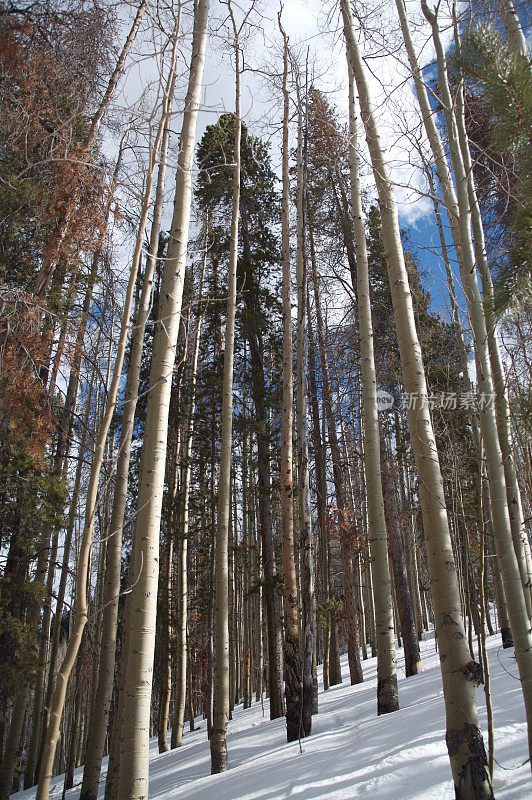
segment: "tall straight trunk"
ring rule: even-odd
[[[108,82],[105,92],[92,119],[88,134],[83,144],[83,150],[90,158],[90,152],[97,138],[101,122],[109,107],[119,81],[124,72],[126,61],[137,34],[148,5],[148,0],[140,0],[134,20]],[[45,297],[56,268],[59,262],[60,248],[70,229],[71,223],[79,198],[78,193],[74,191],[66,208],[57,224],[53,234],[52,240],[54,244],[54,255],[44,260],[37,276],[33,294],[41,298]]]
[[[259,582],[259,588],[256,597],[256,657],[255,661],[256,665],[256,682],[255,693],[257,702],[262,702],[264,688],[263,671],[264,673],[263,640],[263,582],[264,574],[262,556],[262,543],[256,530],[257,526],[255,521],[255,551],[256,555],[255,564],[255,573]],[[255,512],[252,517],[256,520]]]
[[[480,578],[479,582],[480,596],[480,626],[481,630],[480,637],[482,666],[484,682],[484,690],[486,701],[488,732],[488,763],[491,780],[493,780],[494,760],[494,732],[490,668],[486,642],[486,633],[485,628],[486,614],[485,579],[485,570],[486,566],[485,549],[486,533],[484,521],[484,510],[482,500],[483,496],[481,487],[481,499],[479,512],[480,522]],[[483,477],[481,473],[481,479],[483,483]]]
[[[235,494],[234,476],[235,472],[232,466],[231,477],[230,510],[229,523],[228,551],[229,569],[228,615],[229,633],[229,711],[230,709],[229,719],[232,719],[232,713],[234,709],[235,701],[235,663],[236,659],[235,614],[235,562],[236,558],[235,547],[236,546],[235,539],[236,520],[234,500]]]
[[[213,714],[214,676],[214,593],[211,591],[209,599],[208,612],[208,630],[207,653],[207,681],[208,685],[207,698],[207,736],[209,740],[212,733]],[[214,537],[210,547],[210,556],[209,554],[211,574],[214,575],[215,563],[215,548]],[[213,521],[213,534],[215,533],[214,528],[214,523]],[[214,516],[211,518],[214,521]]]
[[[214,662],[213,722],[210,739],[211,773],[225,772],[227,768],[227,726],[230,712],[229,683],[229,557],[228,551],[231,504],[232,421],[233,413],[233,380],[238,248],[241,175],[241,94],[240,83],[241,71],[240,62],[241,54],[237,28],[230,3],[229,10],[233,26],[235,58],[235,115],[233,193],[228,274],[228,289],[223,378],[221,432],[220,471],[219,475],[215,556],[214,649]]]
[[[191,365],[189,389],[190,395],[187,424],[184,440],[182,489],[181,494],[181,520],[180,529],[177,534],[178,570],[176,643],[176,674],[175,699],[171,746],[173,748],[181,746],[184,720],[187,682],[187,604],[188,592],[187,569],[190,488],[192,461],[192,446],[194,430],[194,419],[196,404],[196,386],[202,322],[202,314],[197,319]],[[208,236],[208,220],[205,225],[204,251],[198,293],[198,302],[202,302],[204,276],[206,267]]]
[[[50,783],[69,677],[77,657],[88,615],[87,591],[94,530],[94,523],[98,502],[98,487],[108,433],[115,410],[125,354],[137,275],[141,256],[144,233],[149,211],[151,191],[162,127],[160,126],[156,143],[151,154],[136,243],[126,294],[116,356],[110,385],[96,440],[87,493],[83,530],[77,567],[73,626],[66,653],[56,679],[44,741],[37,793],[38,800],[48,800]]]
[[[326,346],[325,332],[322,314],[312,227],[310,227],[310,248],[318,340],[321,362],[323,401],[333,468],[333,477],[338,515],[338,533],[340,541],[340,552],[342,567],[344,591],[344,606],[347,620],[348,638],[348,656],[351,684],[361,683],[363,678],[360,660],[356,602],[352,558],[352,527],[343,482],[343,473],[340,448],[334,414],[330,374]]]
[[[493,797],[482,736],[479,728],[474,685],[466,668],[470,660],[460,609],[460,598],[443,490],[443,483],[427,399],[427,389],[423,361],[415,324],[412,299],[401,243],[396,202],[376,123],[363,63],[355,37],[352,13],[348,0],[340,0],[350,64],[355,78],[370,157],[378,193],[382,222],[382,230],[403,374],[406,392],[420,400],[414,408],[408,408],[410,436],[420,483],[420,501],[423,517],[432,590],[436,633],[438,638],[447,724],[446,738],[456,794],[462,800],[479,800]]]
[[[131,592],[130,617],[125,622],[130,628],[129,648],[125,655],[127,666],[126,695],[120,727],[119,799],[135,800],[148,796],[149,730],[158,582],[159,536],[166,456],[170,399],[181,311],[192,197],[192,168],[196,127],[200,101],[207,35],[208,0],[198,0],[195,6],[192,48],[187,94],[185,100],[177,168],[174,211],[167,254],[162,279],[150,374],[150,383],[140,469],[137,514],[132,556],[135,569],[135,584]]]
[[[489,348],[489,332],[476,276],[475,254],[472,247],[470,226],[472,193],[467,169],[463,159],[466,142],[460,147],[460,129],[447,78],[446,60],[440,34],[437,16],[428,9],[426,3],[422,0],[423,11],[431,26],[436,52],[442,105],[445,118],[455,179],[459,215],[458,226],[462,248],[461,273],[473,332],[477,367],[477,386],[480,399],[488,399],[481,406],[479,418],[485,452],[490,494],[490,502],[497,550],[508,608],[511,629],[524,699],[527,720],[529,751],[532,766],[532,635],[525,595],[520,567],[526,570],[523,540],[512,537],[512,522],[509,514],[504,459],[501,449],[495,409],[491,401],[494,394]],[[514,533],[520,534],[514,517]],[[519,561],[516,555],[516,547],[519,552]]]
[[[248,471],[249,467],[248,454],[248,437],[245,432],[243,439],[241,469],[242,497],[242,537],[244,552],[243,573],[244,656],[243,671],[243,708],[250,708],[252,701],[252,607],[252,601],[250,595],[250,586],[252,578],[251,550],[250,545],[251,536],[250,531],[250,517],[248,483]]]
[[[187,708],[187,714],[189,722],[189,729],[191,733],[195,730],[195,723],[196,709],[194,693],[195,686],[194,671],[195,664],[193,647],[191,643],[187,624],[186,639],[186,651],[187,665],[186,669],[187,695],[187,700],[186,704]]]
[[[145,330],[150,309],[164,199],[164,189],[170,128],[170,116],[175,78],[175,71],[180,20],[179,14],[173,36],[173,47],[160,121],[154,145],[154,157],[160,143],[160,158],[149,246],[141,293],[135,318],[131,340],[128,372],[126,381],[124,407],[121,425],[107,553],[102,624],[102,645],[99,662],[97,687],[95,693],[88,734],[87,755],[84,769],[80,800],[94,800],[97,796],[103,755],[109,720],[114,680],[118,611],[121,573],[122,538],[127,499],[128,479],[132,440],[140,377]],[[141,245],[144,232],[140,238]]]
[[[287,742],[297,740],[301,734],[301,695],[299,637],[298,592],[294,551],[294,520],[292,447],[293,427],[293,348],[291,310],[290,239],[289,222],[289,200],[290,194],[288,129],[289,121],[288,58],[288,39],[281,25],[281,12],[278,16],[279,27],[284,40],[283,61],[283,129],[282,152],[282,270],[283,336],[283,381],[280,472],[281,478],[282,549],[284,584],[283,590],[284,632],[284,668]]]
[[[392,590],[388,557],[388,543],[382,486],[380,451],[380,438],[377,401],[377,379],[375,367],[368,261],[360,184],[360,174],[357,147],[357,130],[353,76],[349,68],[349,151],[352,211],[357,265],[357,290],[362,378],[362,416],[365,480],[367,488],[367,507],[371,568],[373,576],[377,654],[377,714],[393,712],[399,708],[393,616]]]
[[[302,663],[302,703],[301,716],[303,737],[311,734],[314,689],[313,678],[313,662],[315,643],[315,605],[312,548],[312,526],[310,501],[308,422],[308,379],[307,294],[308,296],[307,263],[305,248],[305,209],[306,155],[304,151],[303,118],[302,99],[298,90],[298,137],[297,160],[297,252],[296,256],[297,288],[297,430],[298,456],[299,532],[302,549],[303,646],[301,647]]]

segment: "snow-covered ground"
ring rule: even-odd
[[[188,797],[197,800],[352,800],[370,797],[374,800],[453,800],[454,793],[444,739],[444,709],[439,668],[434,639],[422,643],[423,674],[405,679],[401,649],[398,653],[399,696],[401,708],[397,713],[376,717],[376,659],[364,662],[365,683],[352,688],[347,681],[348,670],[346,657],[342,658],[344,683],[323,693],[320,680],[319,714],[313,718],[313,735],[302,743],[302,753],[298,743],[286,744],[284,718],[269,722],[267,701],[244,711],[241,706],[236,708],[228,732],[229,769],[222,775],[210,776],[210,758],[205,722],[197,719],[198,731],[185,733],[183,746],[178,750],[158,755],[156,739],[151,743],[150,800],[181,800]],[[495,721],[495,795],[498,800],[526,800],[532,797],[532,780],[528,764],[519,766],[527,757],[526,733],[523,704],[513,650],[502,650],[499,634],[488,639]],[[483,731],[487,740],[484,695],[482,686],[477,693]],[[76,771],[74,787],[67,795],[68,800],[78,800],[82,769]],[[51,798],[62,797],[62,777],[52,781]],[[14,794],[17,800],[34,797],[34,790]],[[103,798],[104,780],[103,775],[99,798]]]

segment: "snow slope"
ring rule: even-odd
[[[268,721],[268,701],[244,711],[240,706],[235,711],[228,732],[229,770],[222,775],[210,776],[210,756],[204,721],[198,719],[199,731],[185,733],[183,747],[159,756],[155,739],[151,745],[150,800],[286,800],[351,800],[370,797],[374,800],[453,800],[454,793],[444,739],[444,710],[438,659],[431,638],[422,643],[423,674],[404,679],[402,649],[398,651],[399,694],[401,708],[397,713],[376,717],[376,659],[364,662],[365,683],[353,688],[347,682],[348,669],[346,657],[342,658],[344,683],[319,694],[319,714],[313,718],[313,735],[302,743],[302,753],[298,743],[286,744],[284,719]],[[522,699],[513,650],[503,650],[498,635],[488,639],[495,721],[495,756],[500,766],[496,765],[494,781],[496,800],[532,800],[532,780],[528,765],[518,767],[527,757],[526,732]],[[66,795],[69,800],[78,800],[82,773],[81,769],[76,771],[74,788]],[[482,686],[477,693],[483,731],[487,728]],[[52,781],[51,798],[61,798],[62,777]],[[34,797],[35,789],[12,795],[17,800]],[[103,798],[104,783],[102,779],[99,798]]]

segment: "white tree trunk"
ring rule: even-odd
[[[524,56],[528,58],[528,50],[526,41],[520,21],[515,7],[512,0],[498,0],[499,12],[508,38],[508,42],[513,52]]]
[[[226,739],[229,714],[229,606],[228,602],[229,578],[228,546],[229,534],[231,485],[233,390],[233,377],[238,247],[241,168],[241,131],[240,48],[237,29],[230,3],[229,9],[233,26],[235,57],[235,116],[233,194],[228,275],[228,291],[224,359],[222,409],[222,421],[215,560],[215,595],[214,618],[215,650],[213,727],[210,740],[211,762],[211,773],[219,773],[227,770],[227,750]]]
[[[196,0],[192,48],[187,95],[185,99],[176,178],[176,188],[170,238],[161,285],[158,319],[154,340],[145,428],[140,470],[136,525],[132,556],[135,573],[130,606],[131,612],[126,624],[130,627],[128,652],[123,654],[128,664],[122,718],[120,722],[120,752],[118,797],[122,800],[139,800],[148,796],[149,770],[149,726],[152,685],[158,581],[160,524],[167,446],[168,415],[180,320],[187,251],[192,195],[192,171],[196,126],[200,102],[207,34],[208,0]]]
[[[427,397],[427,387],[421,350],[415,324],[412,299],[401,243],[396,202],[375,119],[363,63],[355,37],[352,14],[348,0],[340,0],[350,61],[359,94],[360,106],[378,194],[382,221],[382,232],[388,269],[405,388],[408,396],[417,398],[416,407],[407,409],[410,436],[420,483],[420,500],[423,517],[433,600],[436,633],[438,637],[447,723],[446,737],[456,794],[464,800],[486,800],[493,797],[482,737],[479,727],[474,684],[468,675],[467,666],[470,660],[462,617],[459,590],[446,509],[442,478]]]
[[[357,267],[357,292],[362,378],[362,408],[365,480],[370,490],[367,494],[367,510],[371,564],[374,592],[377,656],[377,695],[378,713],[387,713],[399,709],[397,682],[392,590],[388,557],[388,540],[383,497],[380,452],[380,437],[377,402],[377,379],[375,365],[368,261],[360,184],[359,165],[357,150],[357,130],[353,73],[349,68],[349,155],[352,211],[354,231],[354,243]]]
[[[155,154],[160,143],[160,160],[149,246],[141,293],[131,339],[129,365],[125,391],[124,411],[122,417],[113,502],[107,551],[102,626],[102,647],[100,653],[97,684],[89,727],[86,751],[86,756],[80,800],[95,800],[97,796],[104,746],[108,726],[114,678],[119,594],[120,590],[122,537],[127,498],[128,477],[134,421],[138,394],[144,338],[146,323],[149,315],[164,199],[164,188],[170,128],[170,116],[176,69],[179,17],[173,35],[173,47],[170,67],[163,99],[161,118],[154,145]]]

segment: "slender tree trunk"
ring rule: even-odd
[[[223,772],[227,770],[227,727],[229,716],[229,610],[228,602],[229,582],[229,559],[228,549],[231,506],[232,421],[233,411],[233,378],[237,274],[241,172],[241,117],[240,62],[241,54],[237,28],[230,4],[229,11],[233,25],[235,58],[235,126],[234,149],[233,191],[228,278],[227,316],[225,337],[222,406],[220,470],[219,477],[215,561],[215,575],[214,637],[215,648],[213,725],[210,740],[211,762],[211,774]]]
[[[388,544],[381,476],[380,439],[377,400],[377,381],[374,354],[368,262],[357,150],[357,133],[354,90],[352,73],[349,68],[349,127],[350,135],[349,150],[352,212],[355,235],[355,248],[357,263],[357,289],[362,375],[362,411],[365,477],[367,491],[367,507],[371,564],[373,576],[377,651],[377,714],[393,712],[399,708],[393,618],[393,610],[390,571],[388,561]]]
[[[484,497],[483,486],[485,482],[481,466],[481,483],[479,516],[480,520],[479,532],[480,536],[480,579],[479,583],[480,591],[480,602],[481,616],[480,621],[481,631],[480,635],[485,698],[486,702],[488,733],[488,765],[491,779],[493,780],[494,760],[494,726],[491,687],[491,681],[489,660],[486,642],[485,622],[486,618],[487,599],[485,595],[486,551],[485,545],[486,541],[486,529],[484,509]]]
[[[71,722],[70,739],[68,747],[67,763],[63,791],[63,799],[68,790],[72,789],[74,781],[74,773],[76,765],[76,760],[78,741],[81,726],[82,704],[82,691],[80,685],[80,676],[78,673],[74,682],[73,680],[74,698],[74,711]],[[79,674],[79,665],[76,670]]]
[[[184,107],[176,180],[174,211],[165,266],[163,271],[158,312],[158,323],[155,331],[144,437],[140,469],[137,515],[133,548],[133,560],[138,576],[131,597],[131,616],[125,623],[130,626],[129,650],[125,654],[127,664],[126,695],[120,727],[120,745],[119,800],[138,800],[148,795],[149,729],[158,581],[159,534],[167,445],[167,434],[173,369],[175,360],[185,273],[192,194],[192,168],[197,118],[199,109],[207,35],[208,0],[198,0],[195,7],[193,37],[188,86]]]
[[[281,25],[281,13],[278,17],[279,27],[284,40],[283,63],[283,103],[282,178],[282,264],[283,268],[282,287],[283,317],[283,388],[281,434],[281,461],[280,465],[281,481],[282,545],[284,585],[283,593],[284,627],[284,668],[287,742],[296,741],[301,736],[301,693],[299,639],[298,594],[294,548],[292,437],[293,433],[293,350],[291,308],[290,241],[289,220],[289,199],[290,195],[288,133],[289,115],[288,64],[288,39]]]
[[[174,532],[171,525],[168,525],[164,571],[164,584],[165,593],[163,615],[164,642],[161,669],[161,686],[159,698],[158,725],[158,748],[160,754],[168,751],[168,724],[172,684],[172,612],[173,608],[172,599],[172,576],[174,545]],[[168,521],[171,522],[171,510]]]
[[[256,702],[262,702],[264,689],[263,672],[264,672],[263,637],[263,602],[264,598],[262,586],[263,582],[264,574],[262,563],[262,544],[258,533],[255,538],[256,542],[256,560],[255,569],[259,582],[259,589],[257,593],[256,603],[257,613],[257,621],[256,628],[257,632],[256,651],[257,655],[256,660]]]
[[[248,471],[249,467],[248,456],[248,437],[246,432],[243,437],[241,471],[242,493],[242,518],[244,555],[243,570],[243,604],[244,626],[244,650],[243,681],[244,709],[249,708],[252,702],[252,644],[251,639],[253,626],[252,621],[252,601],[250,595],[250,586],[252,578],[251,570],[252,568],[250,542],[250,518],[248,484]]]
[[[465,669],[470,659],[464,636],[457,579],[443,491],[443,484],[427,399],[427,389],[423,361],[415,324],[411,293],[401,245],[396,203],[376,124],[363,63],[355,37],[352,13],[348,0],[340,0],[349,58],[357,86],[367,142],[378,192],[384,242],[402,367],[406,392],[420,400],[416,408],[407,409],[412,446],[420,482],[420,500],[423,516],[431,581],[447,720],[446,738],[456,794],[462,800],[479,800],[493,797],[482,736],[479,728],[474,685]]]

